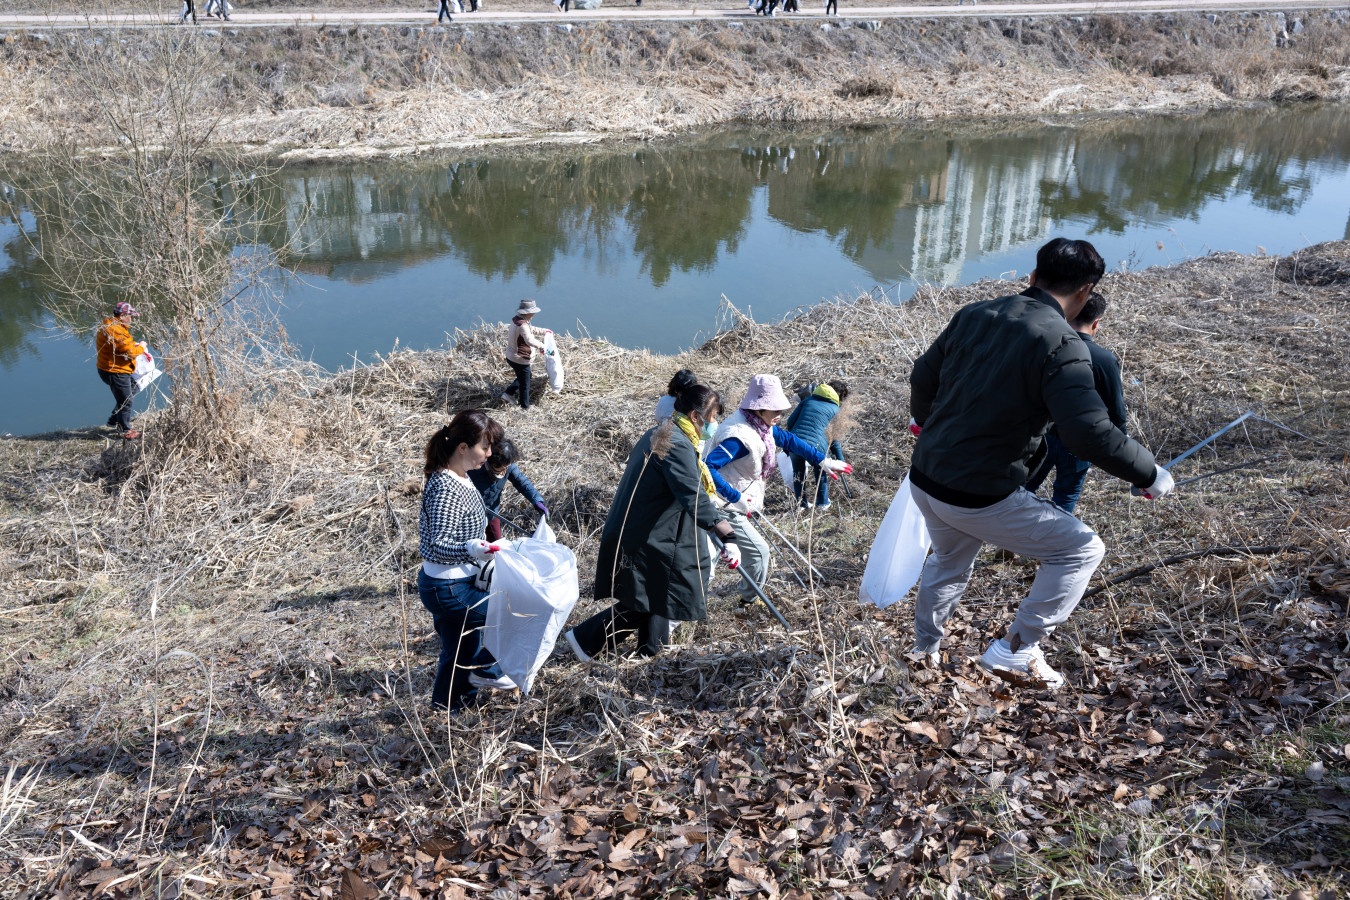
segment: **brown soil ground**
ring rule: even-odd
[[[564,335],[568,388],[528,413],[502,403],[501,325],[462,335],[443,351],[395,354],[367,368],[329,378],[294,362],[236,375],[237,454],[208,458],[182,450],[146,419],[142,443],[126,447],[96,432],[7,440],[0,456],[0,572],[4,593],[0,704],[0,887],[7,896],[414,897],[764,896],[769,897],[1335,897],[1343,889],[1350,824],[1350,711],[1345,707],[1350,584],[1350,365],[1350,245],[1342,241],[1281,259],[1223,254],[1104,280],[1113,304],[1104,341],[1122,356],[1133,435],[1167,459],[1250,409],[1259,415],[1177,468],[1179,480],[1206,475],[1158,504],[1132,498],[1112,479],[1094,473],[1079,511],[1109,548],[1096,588],[1048,648],[1070,685],[1058,695],[990,683],[970,661],[1007,623],[1033,572],[1027,562],[983,556],[935,671],[904,658],[913,633],[908,601],[881,612],[856,602],[867,550],[909,459],[907,377],[912,361],[961,303],[1018,288],[1001,282],[926,293],[901,306],[871,295],[822,304],[783,324],[756,324],[728,309],[717,337],[681,357],[661,357]],[[589,595],[597,534],[623,463],[671,372],[686,365],[735,401],[753,371],[776,371],[790,384],[841,372],[854,387],[843,441],[857,470],[830,510],[796,521],[782,488],[772,490],[767,514],[807,552],[825,579],[801,588],[780,562],[768,586],[795,629],[786,635],[762,609],[739,610],[731,577],[719,575],[708,621],[684,628],[676,646],[657,660],[611,659],[585,667],[564,655],[544,669],[530,697],[499,693],[483,709],[448,721],[425,708],[438,643],[413,588],[422,442],[455,409],[487,405],[525,452],[523,466],[550,502],[560,537],[580,557],[582,617],[598,607]],[[507,514],[528,516],[508,493]]]
[[[612,136],[648,138],[727,123],[870,122],[1205,108],[1274,100],[1343,99],[1350,95],[1350,17],[1332,10],[1280,17],[1263,13],[1074,16],[1067,18],[855,21],[627,22],[375,26],[174,31],[119,31],[116,45],[78,32],[9,33],[0,44],[0,149],[26,153],[49,145],[112,146],[119,140],[85,102],[92,88],[82,79],[127,80],[119,92],[146,106],[148,126],[172,116],[155,114],[162,79],[190,71],[198,94],[192,107],[216,141],[270,156],[307,157],[395,154],[496,143],[596,140]],[[180,69],[153,77],[122,71],[127,46],[166,40],[187,57]],[[99,54],[117,47],[117,70],[103,77]]]

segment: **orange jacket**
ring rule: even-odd
[[[135,358],[143,352],[143,348],[133,340],[127,327],[118,318],[105,318],[97,332],[95,340],[97,352],[97,369],[111,373],[132,373],[135,368]]]

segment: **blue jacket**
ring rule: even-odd
[[[499,517],[501,500],[507,479],[533,505],[546,503],[535,487],[515,464],[511,464],[502,477],[497,477],[488,465],[469,472],[469,477],[480,492],[489,520]]]
[[[786,429],[803,441],[813,446],[822,453],[826,453],[828,449],[827,427],[840,411],[836,393],[827,385],[819,385],[814,389],[813,393],[800,402],[787,421]]]

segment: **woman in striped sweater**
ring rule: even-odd
[[[464,410],[432,436],[425,448],[425,481],[419,521],[419,548],[424,560],[418,576],[419,598],[433,617],[435,628],[441,639],[441,651],[431,699],[433,707],[457,710],[476,700],[478,688],[502,686],[498,665],[483,645],[482,632],[486,619],[488,592],[474,586],[480,571],[498,548],[482,539],[488,520],[480,494],[467,473],[485,464],[494,442],[502,439],[503,428],[481,410]]]

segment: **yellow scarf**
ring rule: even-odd
[[[710,472],[702,458],[702,442],[700,433],[686,414],[675,412],[672,416],[672,420],[679,429],[693,444],[698,460],[703,488],[710,497],[715,497],[715,487]]]

